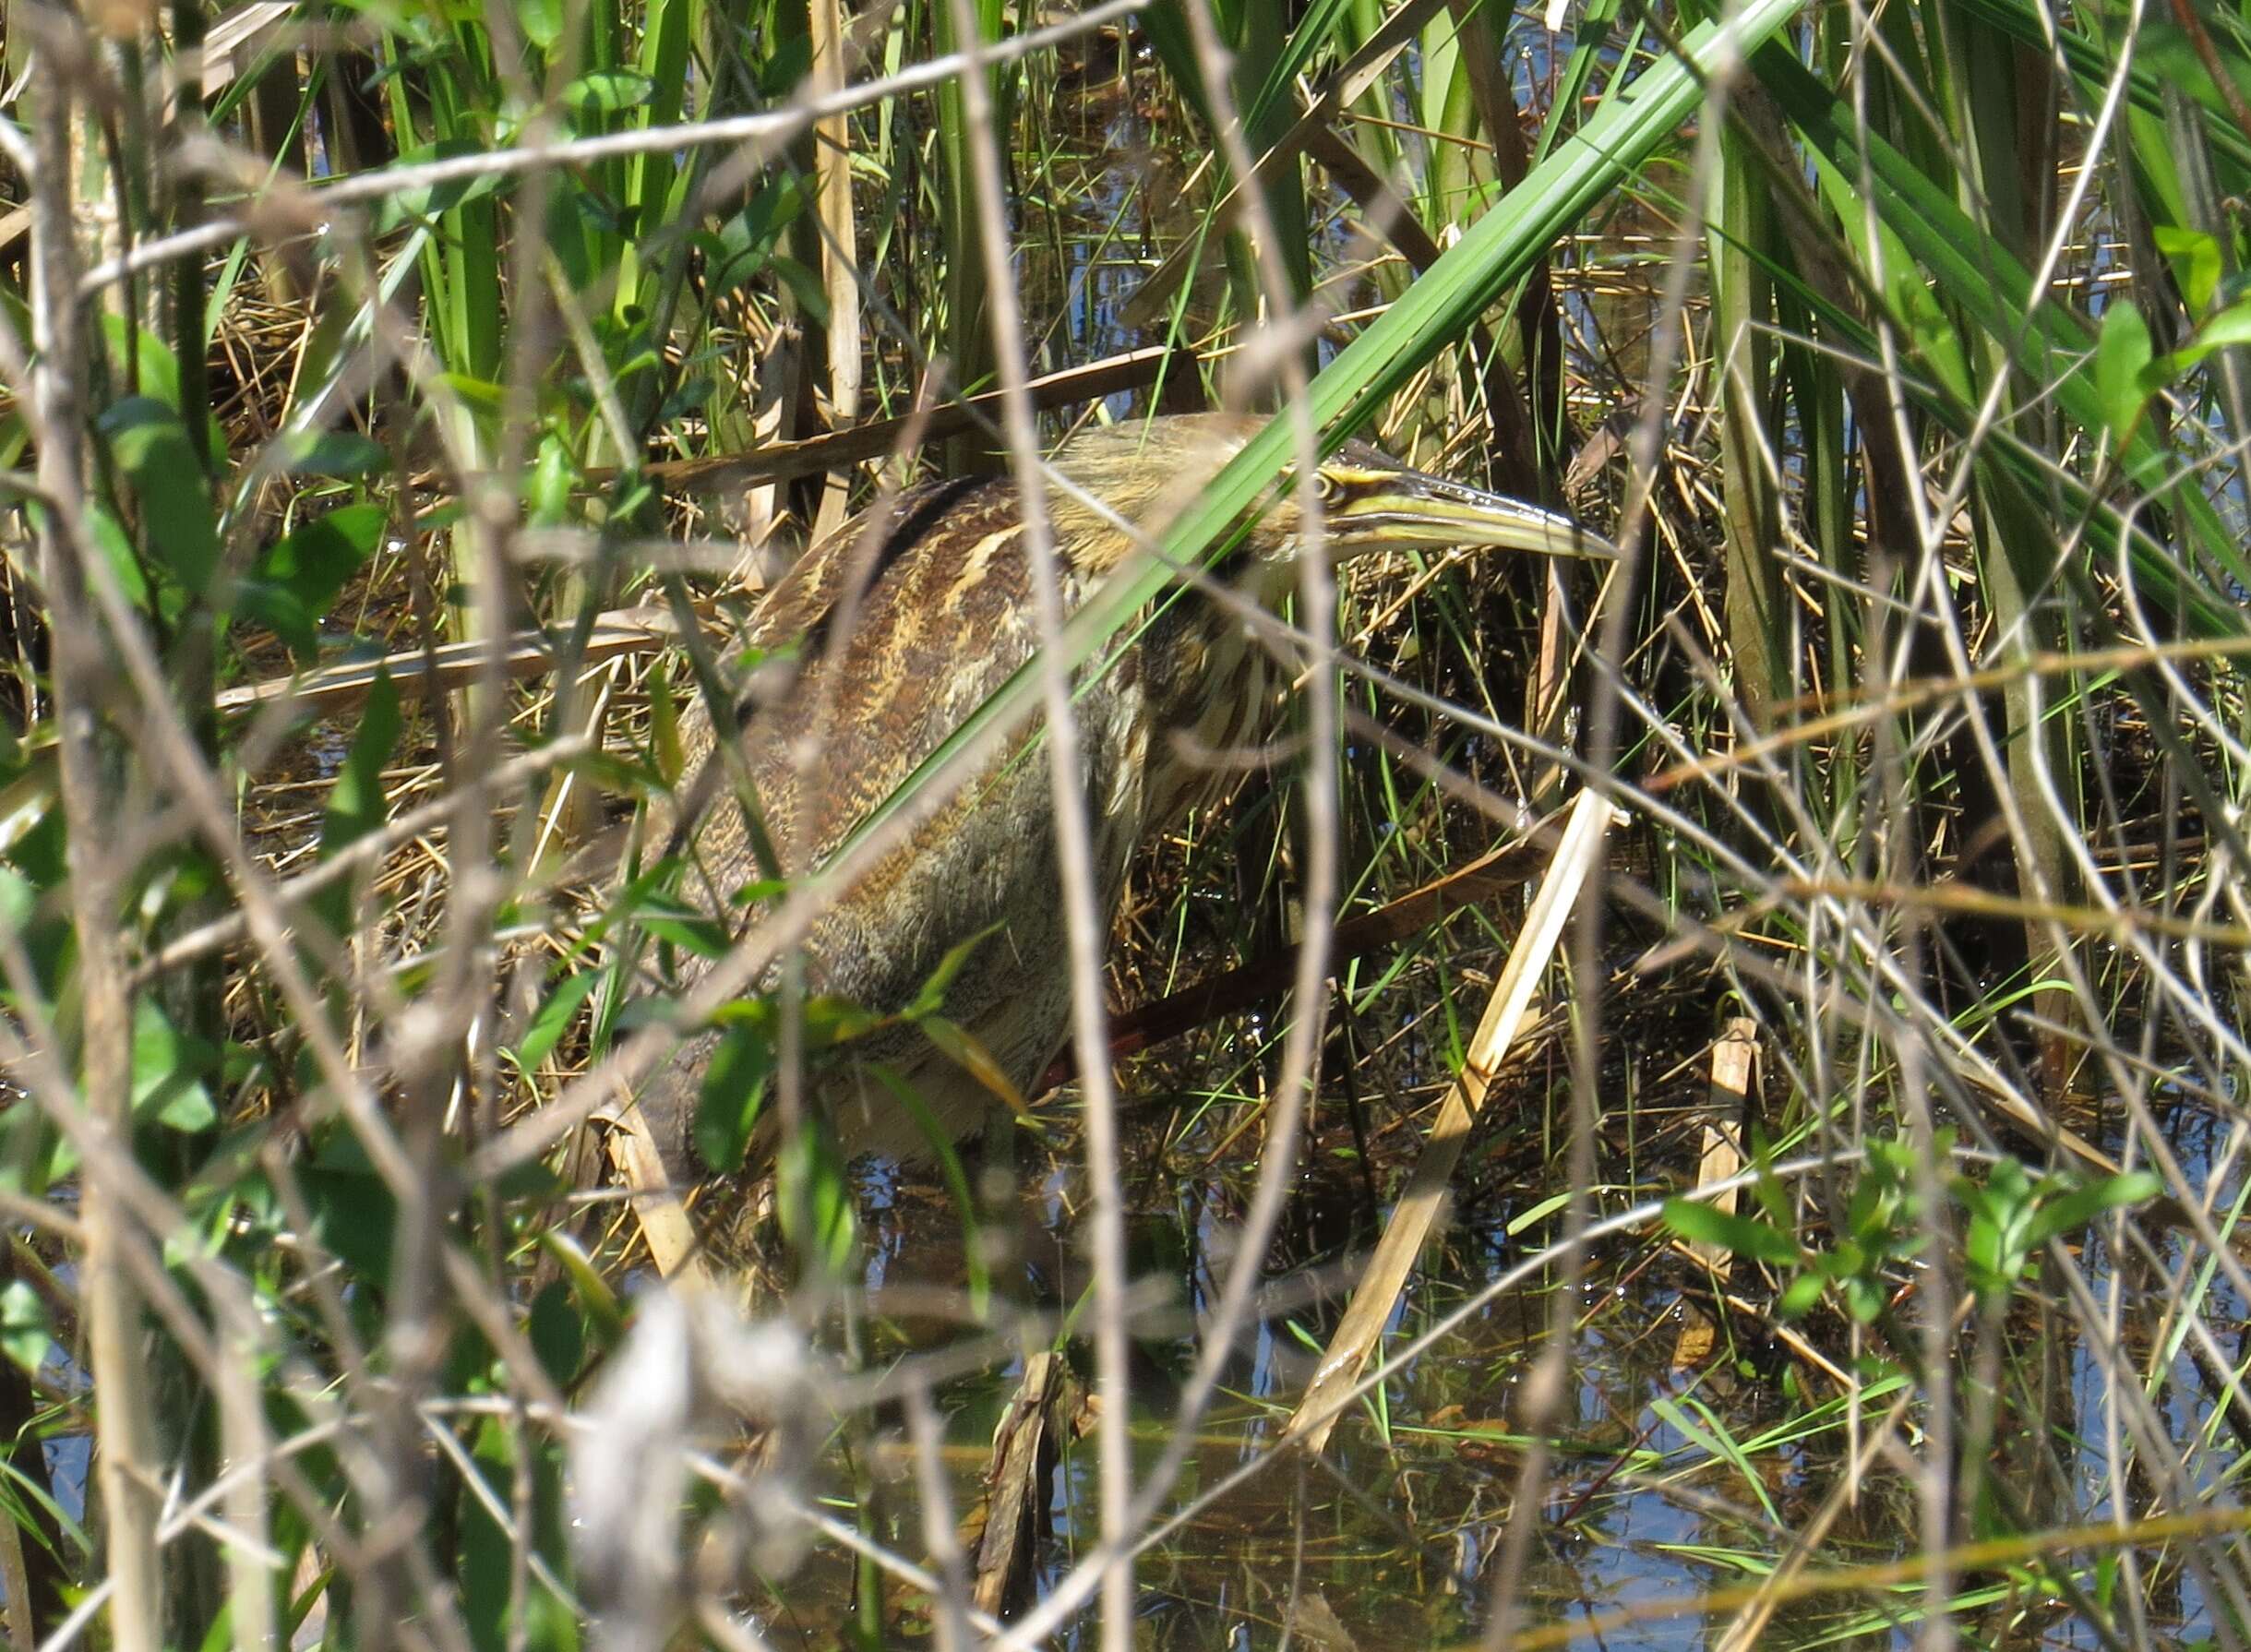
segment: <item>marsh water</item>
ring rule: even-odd
[[[1568,1302],[1558,1303],[1552,1268],[1498,1294],[1491,1283],[1556,1237],[1553,1180],[1520,1171],[1543,1157],[1537,1119],[1491,1119],[1481,1162],[1386,1333],[1394,1350],[1467,1306],[1461,1324],[1386,1376],[1314,1459],[1272,1447],[1332,1331],[1372,1231],[1354,1178],[1313,1171],[1270,1257],[1258,1319],[1227,1365],[1167,1509],[1185,1512],[1137,1562],[1137,1645],[1155,1647],[1426,1648],[1480,1644],[1499,1579],[1515,1564],[1519,1644],[1694,1648],[1716,1644],[1742,1604],[1723,1592],[1760,1581],[1838,1493],[1855,1442],[1900,1395],[1898,1375],[1840,1382],[1774,1339],[1769,1318],[1719,1307],[1713,1276],[1648,1227],[1598,1244]],[[1131,1232],[1135,1281],[1167,1299],[1139,1315],[1132,1350],[1137,1475],[1162,1454],[1248,1190],[1244,1167],[1181,1173],[1196,1153],[1152,1126],[1137,1133]],[[958,1222],[941,1192],[885,1171],[868,1180],[866,1354],[873,1369],[898,1370],[975,1337],[931,1309],[962,1288]],[[1029,1200],[995,1281],[1055,1324],[1085,1289],[1080,1171],[1060,1159]],[[1784,1600],[1757,1644],[1795,1647],[1913,1645],[1925,1596],[1913,1580]],[[998,1425],[1014,1401],[1021,1360],[937,1383],[952,1525],[976,1526]],[[1948,1598],[1956,1631],[1976,1644],[2100,1646],[2023,1573],[1998,1566],[1959,1576]],[[1880,1567],[1921,1553],[1916,1483],[1895,1465],[1863,1474],[1856,1499],[1825,1512],[1826,1564]],[[855,1634],[850,1562],[827,1550],[743,1604],[776,1646],[820,1646]],[[1561,1318],[1571,1326],[1570,1393],[1521,1555],[1506,1554],[1527,1454],[1518,1416],[1523,1382]],[[1035,1596],[1065,1572],[1097,1522],[1094,1449],[1065,1428],[1045,1495]],[[918,1556],[925,1513],[896,1409],[864,1437],[868,1533]],[[2055,1361],[2058,1437],[2100,1440],[2105,1385],[2081,1348],[2029,1332],[2013,1358]],[[2144,1608],[2162,1645],[2195,1645],[2208,1621],[2194,1577],[2161,1566]],[[2051,1514],[2060,1526],[2100,1518],[2108,1499],[2096,1452],[2072,1458]],[[1662,1145],[1643,1159],[1646,1181],[1605,1178],[1589,1201],[1597,1215],[1631,1208],[1669,1180]],[[879,1641],[916,1640],[934,1633],[922,1596],[890,1585]],[[1806,1341],[1850,1366],[1850,1339],[1809,1322]],[[2208,1417],[2173,1413],[2185,1455]],[[1741,1263],[1745,1299],[1770,1307],[1772,1292]],[[1336,1158],[1337,1139],[1317,1140],[1307,1162]],[[2113,1283],[2100,1256],[2089,1256],[2098,1293]],[[2216,1322],[2242,1323],[2230,1302],[2214,1301]],[[1213,1494],[1253,1462],[1261,1472]],[[1605,1168],[1628,1167],[1614,1141]],[[1069,1644],[1094,1645],[1089,1623]]]

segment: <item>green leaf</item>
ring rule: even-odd
[[[362,710],[360,725],[329,793],[320,837],[320,855],[324,861],[382,825],[387,812],[381,773],[402,731],[398,689],[386,670],[378,674]],[[350,925],[352,892],[348,880],[317,892],[308,902],[309,908],[325,919],[333,932],[341,936]]]
[[[369,1167],[363,1149],[345,1131],[338,1131],[325,1138],[312,1164],[300,1172],[317,1236],[322,1244],[366,1280],[389,1279],[398,1215],[397,1203],[380,1178]]]
[[[2022,1263],[2021,1252],[2011,1253],[2004,1244],[2000,1226],[1987,1214],[1973,1215],[1964,1236],[1964,1253],[1967,1270],[1974,1287],[1982,1294],[2004,1289],[2020,1274]]]
[[[584,1328],[579,1312],[573,1307],[571,1287],[557,1278],[545,1287],[533,1299],[526,1322],[526,1335],[548,1375],[560,1387],[566,1387],[576,1379],[584,1353]]]
[[[950,1060],[971,1075],[981,1086],[1022,1118],[1029,1114],[1028,1103],[988,1048],[968,1031],[942,1016],[926,1015],[916,1021],[928,1039]]]
[[[2152,360],[2152,345],[2146,323],[2130,299],[2113,298],[2105,311],[2096,350],[2096,378],[2105,419],[2114,443],[2122,447],[2130,440],[2149,396],[2143,377]]]
[[[498,188],[498,177],[486,174],[401,191],[385,198],[377,217],[376,233],[380,237],[408,224],[422,224],[471,200],[491,195]],[[396,159],[402,169],[432,162],[485,153],[489,146],[466,138],[450,138],[443,141],[401,152]]]
[[[132,397],[119,402],[103,414],[99,425],[117,462],[131,482],[140,508],[147,545],[152,559],[195,598],[207,599],[220,563],[220,544],[207,479],[178,413],[151,397]]]
[[[1776,1304],[1776,1311],[1778,1317],[1786,1321],[1801,1317],[1817,1303],[1826,1288],[1826,1282],[1820,1273],[1807,1272],[1793,1277],[1783,1290]]]
[[[647,102],[654,87],[649,77],[629,69],[613,68],[591,71],[573,81],[563,90],[562,102],[572,114],[580,115],[614,114]]]
[[[37,1374],[54,1345],[52,1326],[45,1302],[30,1286],[21,1280],[11,1280],[0,1291],[0,1351],[26,1372]]]
[[[786,174],[760,188],[739,216],[724,223],[706,246],[707,276],[713,298],[727,296],[763,269],[784,233],[807,208],[808,198],[804,183],[794,174]]]
[[[849,1266],[856,1235],[855,1205],[846,1167],[823,1130],[816,1127],[798,1130],[783,1142],[776,1167],[778,1213],[784,1237],[805,1258],[833,1275],[843,1275]]]
[[[97,506],[88,508],[88,521],[95,549],[106,562],[124,596],[138,610],[146,614],[150,608],[151,596],[143,567],[120,522],[108,511]]]
[[[1504,1230],[1508,1237],[1515,1238],[1568,1205],[1575,1195],[1570,1191],[1551,1195],[1540,1201],[1510,1220]]]
[[[551,1052],[571,1023],[580,1007],[604,979],[603,972],[594,969],[568,976],[555,988],[534,1016],[516,1047],[516,1060],[527,1071],[535,1068]]]
[[[891,1024],[892,1018],[880,1015],[847,1000],[836,996],[816,994],[808,998],[803,1006],[802,1022],[805,1048],[809,1051],[820,1051],[837,1047]]]
[[[731,948],[732,939],[725,927],[709,916],[672,897],[651,894],[636,915],[638,923],[651,935],[709,961],[724,957]]]
[[[176,414],[195,413],[205,421],[204,451],[216,457],[227,450],[226,433],[212,409],[182,410],[178,357],[159,332],[145,325],[132,325],[122,313],[105,311],[102,318],[102,330],[118,374],[118,382],[129,384],[135,394],[151,399]]]
[[[2218,289],[2224,266],[2218,239],[2203,232],[2170,224],[2151,225],[2151,233],[2157,248],[2171,262],[2191,316],[2206,313]]]
[[[898,1105],[908,1113],[928,1148],[952,1197],[961,1227],[961,1254],[974,1316],[983,1316],[990,1301],[990,1276],[976,1204],[953,1140],[912,1085],[900,1073],[883,1062],[868,1062],[868,1071],[888,1089]]]
[[[2217,350],[2251,345],[2251,303],[2239,303],[2211,317],[2186,345],[2165,357],[2150,371],[2164,383],[2198,365]]]
[[[1787,1228],[1792,1220],[1790,1195],[1772,1170],[1773,1157],[1771,1149],[1762,1142],[1754,1155],[1755,1177],[1751,1186],[1754,1197],[1771,1223],[1778,1228]]]
[[[269,626],[284,642],[302,665],[317,660],[318,625],[341,589],[373,555],[388,521],[388,511],[377,504],[345,505],[307,521],[267,549],[236,604],[244,616]]]
[[[977,931],[950,948],[925,981],[912,1003],[902,1012],[907,1020],[936,1013],[943,1007],[947,992],[979,947],[1004,926],[995,923]]]
[[[2028,1251],[2045,1243],[2048,1239],[2073,1231],[2100,1214],[2114,1208],[2141,1204],[2159,1194],[2163,1183],[2154,1172],[2138,1170],[2112,1176],[2042,1203],[2027,1226],[2024,1243]]]
[[[2199,329],[2190,349],[2197,360],[2215,349],[2241,346],[2251,342],[2251,303],[2239,303],[2214,316]]]
[[[389,455],[382,444],[358,432],[347,429],[318,432],[293,432],[277,438],[281,467],[292,474],[327,477],[341,480],[357,480],[384,472],[389,464]]]
[[[463,372],[447,372],[439,376],[442,381],[472,408],[497,416],[506,409],[507,389],[495,379]]]
[[[1874,1175],[1864,1175],[1856,1181],[1848,1201],[1844,1231],[1853,1239],[1872,1248],[1879,1248],[1892,1223],[1893,1204],[1890,1191],[1883,1181]]]
[[[698,1153],[712,1171],[731,1175],[741,1168],[774,1068],[773,1044],[765,1028],[736,1026],[722,1034],[700,1087],[693,1133]]]
[[[1661,1215],[1665,1226],[1688,1242],[1711,1245],[1779,1267],[1796,1267],[1801,1261],[1801,1251],[1795,1240],[1766,1222],[1721,1210],[1699,1201],[1674,1198],[1666,1200]]]
[[[778,1025],[778,1013],[772,999],[756,996],[748,996],[730,1000],[717,1007],[709,1017],[709,1024],[714,1027],[754,1027],[761,1030],[772,1039]]]
[[[1873,1281],[1862,1276],[1856,1276],[1843,1282],[1841,1287],[1848,1313],[1858,1323],[1863,1325],[1873,1323],[1882,1312],[1885,1298]]]
[[[217,1112],[203,1079],[219,1068],[220,1051],[208,1042],[176,1031],[153,999],[142,998],[135,1002],[132,1058],[131,1111],[136,1119],[154,1119],[178,1131],[198,1131],[217,1125]]]
[[[532,485],[526,495],[527,518],[533,526],[556,527],[568,521],[572,486],[577,472],[567,448],[555,432],[550,431],[542,437],[532,473]]]
[[[380,773],[396,746],[403,727],[397,688],[387,670],[379,673],[365,700],[353,744],[331,788],[321,832],[320,847],[324,859],[379,828],[386,818],[386,800]]]
[[[650,713],[650,737],[652,760],[656,773],[667,788],[677,788],[687,763],[680,737],[678,706],[670,683],[670,659],[661,655],[647,676],[647,692]]]
[[[815,326],[827,327],[831,315],[829,298],[818,274],[806,264],[796,258],[777,254],[769,260],[772,270],[790,289],[796,301]]]
[[[132,323],[125,314],[106,309],[101,319],[104,340],[122,377],[127,374],[138,395],[150,399],[177,413],[180,400],[180,377],[178,359],[161,336],[144,324]]]
[[[0,866],[0,933],[12,939],[20,935],[35,917],[38,896],[29,880],[12,867]],[[0,816],[0,842],[6,842],[13,834],[7,832],[6,816]]]
[[[543,54],[551,54],[562,38],[566,18],[566,10],[563,0],[518,0],[515,11],[517,26],[528,42]]]
[[[613,1347],[623,1339],[626,1330],[625,1313],[607,1280],[571,1236],[553,1227],[542,1227],[537,1232],[537,1244],[558,1263],[573,1289],[582,1313],[581,1329],[594,1333],[605,1348]]]

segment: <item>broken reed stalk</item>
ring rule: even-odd
[[[525,628],[493,640],[469,640],[401,651],[371,661],[347,661],[284,677],[269,678],[222,690],[215,699],[221,712],[239,712],[283,700],[328,716],[364,700],[381,678],[449,691],[466,685],[489,667],[495,647],[500,652],[499,671],[517,679],[545,675],[561,664],[557,642],[545,632]],[[651,605],[605,611],[595,618],[591,635],[577,657],[581,669],[619,658],[660,652],[678,642],[678,627],[670,612]]]
[[[1535,988],[1559,942],[1586,878],[1618,812],[1605,797],[1586,790],[1574,803],[1547,876],[1535,895],[1518,940],[1501,973],[1433,1131],[1368,1263],[1313,1380],[1281,1436],[1312,1454],[1321,1451],[1344,1408],[1438,1217],[1472,1124],[1498,1070],[1526,1017]]]

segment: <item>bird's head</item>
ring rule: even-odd
[[[1415,470],[1364,441],[1352,440],[1323,460],[1315,478],[1325,555],[1335,561],[1383,549],[1491,548],[1550,555],[1608,558],[1617,554],[1609,543],[1565,517],[1527,503]],[[1213,413],[1179,415],[1087,430],[1056,454],[1055,464],[1065,479],[1148,534],[1159,533],[1269,422],[1265,416]],[[1106,562],[1123,558],[1131,545],[1103,515],[1059,492],[1051,502],[1059,545],[1091,572],[1107,571]],[[1306,543],[1299,487],[1287,484],[1246,534],[1240,554],[1270,565],[1293,564]]]

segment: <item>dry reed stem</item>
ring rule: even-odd
[[[53,612],[53,670],[64,812],[71,822],[69,901],[79,946],[81,1091],[73,1100],[103,1144],[122,1150],[130,1138],[132,1019],[118,920],[126,874],[110,839],[122,809],[100,711],[112,674],[89,584],[94,555],[78,534],[85,509],[84,320],[77,296],[78,230],[71,161],[83,92],[94,73],[86,42],[59,18],[43,18],[40,43],[52,73],[38,91],[32,117],[37,166],[31,174],[33,389],[40,484],[49,502],[39,527],[41,574]],[[86,1243],[81,1280],[90,1371],[98,1393],[95,1465],[106,1521],[110,1630],[117,1652],[162,1652],[164,1590],[157,1534],[162,1462],[141,1295],[132,1274],[138,1234],[126,1200],[98,1160],[89,1160],[81,1198]]]
[[[1570,809],[1549,869],[1527,910],[1523,928],[1507,959],[1406,1188],[1397,1201],[1315,1373],[1282,1434],[1310,1454],[1321,1453],[1388,1320],[1448,1195],[1453,1174],[1487,1091],[1526,1019],[1534,993],[1561,940],[1583,884],[1603,852],[1606,834],[1620,817],[1611,804],[1592,790],[1582,792]]]
[[[1044,476],[1028,391],[1027,356],[1003,202],[1006,187],[985,76],[988,48],[971,0],[949,0],[954,31],[971,46],[961,87],[975,172],[979,249],[988,287],[987,299],[1003,401],[1003,428],[1019,491],[1034,601],[1053,819],[1065,912],[1073,1042],[1080,1058],[1094,1258],[1099,1533],[1108,1559],[1101,1567],[1103,1652],[1129,1652],[1132,1632],[1132,1572],[1123,1548],[1130,1520],[1131,1457],[1125,1300],[1128,1280],[1114,1087],[1102,1057],[1107,1047],[1101,958],[1107,941],[1085,790],[1083,785],[1070,665],[1059,645],[1065,623]]]
[[[861,278],[856,260],[857,232],[851,179],[850,122],[842,112],[815,121],[817,221],[821,239],[821,280],[830,306],[826,332],[828,361],[828,419],[832,426],[849,425],[858,416],[864,347],[861,308]],[[846,79],[846,29],[841,0],[809,0],[808,16],[811,59],[806,90],[816,98],[831,98],[843,91]],[[811,533],[816,544],[844,521],[851,493],[844,478],[832,476],[816,512]]]

